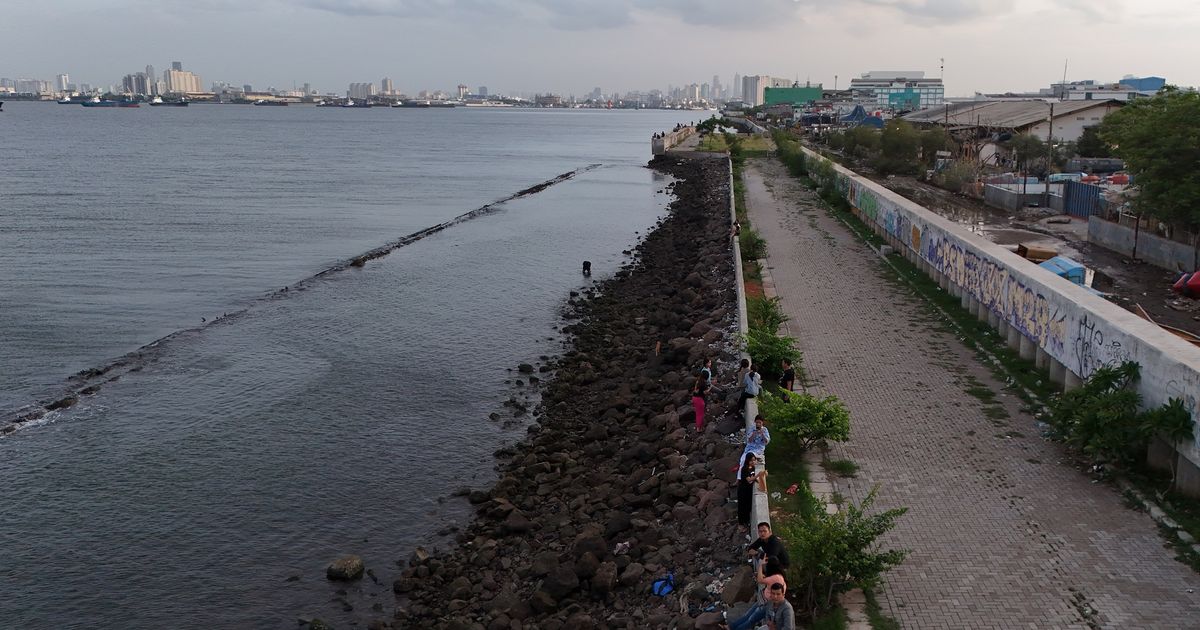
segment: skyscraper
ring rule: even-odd
[[[458,99],[462,99],[466,98],[466,97],[469,92],[469,87],[463,84],[459,84],[457,87],[457,91]]]
[[[386,77],[380,81],[381,89],[381,93],[384,95],[392,95],[394,92],[394,86],[392,80]]]
[[[178,61],[172,61],[171,64],[171,69],[174,70],[178,71],[182,71],[182,62]]]
[[[69,80],[69,76],[64,73],[56,76],[55,83],[56,90],[60,92],[64,92],[68,90]]]
[[[479,96],[483,97],[487,97],[488,95],[488,90],[487,86],[480,86],[477,92]]]

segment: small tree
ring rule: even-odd
[[[849,412],[841,401],[833,396],[819,398],[806,394],[792,394],[786,401],[782,398],[773,396],[761,396],[758,400],[759,409],[772,426],[772,430],[788,439],[794,440],[801,449],[808,450],[818,443],[824,441],[842,442],[848,440],[850,433],[850,421]]]
[[[1140,214],[1148,214],[1166,223],[1183,227],[1200,235],[1200,170],[1196,166],[1200,161],[1200,93],[1179,91],[1170,85],[1152,98],[1135,100],[1104,118],[1099,130],[1100,138],[1112,146],[1114,153],[1125,161],[1139,192],[1132,204]],[[1200,246],[1195,259],[1200,260]]]
[[[924,163],[932,168],[936,163],[938,151],[952,150],[953,144],[949,136],[942,127],[936,126],[920,133],[920,140],[921,158]]]
[[[786,574],[789,592],[800,611],[814,617],[821,611],[827,610],[835,604],[837,595],[855,588],[868,588],[877,584],[884,573],[903,561],[908,552],[904,550],[881,550],[877,539],[893,528],[897,519],[906,512],[908,508],[897,508],[873,515],[867,514],[876,499],[877,485],[858,506],[847,502],[837,514],[829,514],[819,509],[806,518],[777,519],[774,529],[787,546],[791,562]]]
[[[1005,143],[1008,149],[1014,152],[1021,171],[1026,172],[1034,165],[1045,159],[1047,152],[1045,142],[1038,138],[1029,134],[1018,134]]]
[[[1100,138],[1098,127],[1085,127],[1080,137],[1075,145],[1075,151],[1080,157],[1089,158],[1106,158],[1112,155],[1111,151],[1107,143]]]
[[[918,152],[920,148],[920,135],[907,121],[894,119],[887,122],[880,135],[880,156],[876,164],[877,169],[884,174],[892,173],[910,175],[915,174],[918,169]]]
[[[751,328],[744,339],[746,352],[750,355],[760,375],[766,380],[773,380],[782,375],[782,360],[786,359],[795,362],[800,354],[795,345],[795,339],[791,337],[782,337],[769,330]]]

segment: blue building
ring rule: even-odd
[[[1148,77],[1129,77],[1121,79],[1119,83],[1132,89],[1141,92],[1145,92],[1156,93],[1165,86],[1166,82],[1165,78],[1159,77],[1152,76]]]

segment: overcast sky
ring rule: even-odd
[[[1068,79],[1116,80],[1126,74],[1163,76],[1176,85],[1200,85],[1200,11],[1193,0],[184,0],[4,0],[0,14],[0,77],[52,79],[57,73],[68,72],[73,82],[107,85],[152,63],[159,72],[175,59],[200,75],[206,88],[214,81],[284,88],[306,82],[323,91],[344,91],[348,83],[390,77],[403,92],[486,85],[493,93],[546,92],[583,95],[598,86],[607,94],[710,81],[715,74],[726,84],[735,73],[786,77],[845,87],[850,78],[870,70],[924,70],[928,76],[939,76],[939,58],[945,58],[946,95],[1037,89],[1061,78],[1068,58]]]

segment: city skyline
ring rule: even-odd
[[[947,96],[1034,89],[1063,79],[1080,80],[1115,81],[1126,75],[1158,75],[1184,86],[1200,84],[1200,70],[1188,62],[1198,51],[1189,38],[1200,19],[1179,0],[1152,0],[1135,5],[1117,0],[1032,2],[1021,0],[1001,8],[979,0],[852,0],[830,9],[809,0],[752,0],[732,16],[714,0],[657,2],[646,0],[559,3],[548,0],[524,0],[500,5],[479,0],[272,0],[250,8],[225,0],[170,1],[110,0],[103,7],[81,0],[52,0],[8,9],[0,37],[9,47],[0,75],[53,81],[60,73],[93,85],[119,84],[123,75],[180,58],[206,82],[281,88],[308,83],[323,92],[343,92],[350,83],[392,78],[397,92],[454,91],[458,84],[492,86],[492,92],[515,94],[551,93],[584,97],[599,85],[605,95],[706,83],[715,74],[726,84],[735,74],[775,76],[844,89],[850,80],[872,70],[913,69],[933,77],[944,76]],[[32,24],[52,24],[63,44],[50,45],[43,29]],[[139,38],[99,37],[135,25]],[[101,40],[100,55],[86,47]]]

